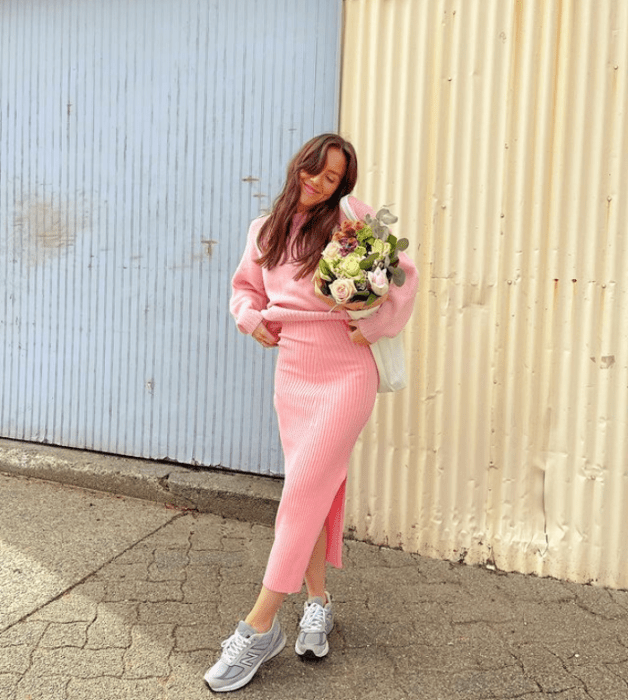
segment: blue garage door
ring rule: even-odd
[[[282,460],[272,403],[273,356],[238,334],[228,313],[229,282],[243,248],[249,221],[270,206],[281,185],[289,158],[309,136],[336,128],[341,7],[339,0],[61,0],[6,0],[0,6],[0,433],[3,437],[200,465],[214,465],[256,473],[281,474]]]

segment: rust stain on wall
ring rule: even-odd
[[[15,257],[30,265],[37,265],[48,259],[59,256],[64,251],[73,246],[78,232],[84,228],[86,220],[85,212],[77,212],[75,208],[33,195],[17,203],[13,226],[13,252]]]
[[[219,242],[215,240],[207,239],[205,240],[200,240],[204,247],[206,256],[211,258],[215,247]]]

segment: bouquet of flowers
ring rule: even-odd
[[[359,310],[373,309],[385,300],[391,283],[401,287],[405,280],[405,272],[398,265],[398,252],[408,248],[408,239],[397,239],[390,231],[388,225],[396,222],[398,218],[382,207],[373,219],[368,213],[363,220],[346,220],[334,230],[331,242],[324,249],[313,279],[316,293],[333,307],[340,306],[348,309]]]

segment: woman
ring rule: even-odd
[[[280,652],[287,641],[276,615],[287,594],[299,592],[305,580],[308,596],[295,649],[298,654],[322,657],[328,653],[327,637],[333,624],[331,599],[325,588],[326,561],[339,568],[341,561],[346,476],[351,450],[372,412],[378,385],[378,373],[369,345],[385,335],[394,336],[403,328],[411,313],[417,286],[417,271],[407,255],[400,253],[400,265],[407,274],[403,287],[391,286],[388,298],[372,316],[353,322],[343,309],[331,309],[315,294],[312,275],[335,226],[342,222],[339,201],[353,190],[357,177],[357,158],[352,144],[335,134],[324,134],[308,141],[290,162],[285,185],[270,215],[252,221],[244,255],[234,275],[230,309],[241,332],[249,334],[265,348],[279,346],[275,378],[275,403],[285,461],[285,482],[276,520],[275,537],[259,597],[247,617],[224,643],[221,659],[204,675],[208,686],[217,692],[237,689],[249,682],[261,664]],[[360,219],[373,210],[351,197],[352,208]]]

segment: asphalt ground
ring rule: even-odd
[[[282,653],[263,666],[250,684],[235,693],[213,695],[201,676],[219,655],[221,641],[231,634],[256,597],[272,541],[271,525],[237,520],[187,505],[147,500],[15,474],[18,468],[0,452],[0,617],[0,696],[3,700],[202,699],[231,696],[244,699],[336,700],[369,699],[466,700],[485,698],[543,700],[628,699],[628,593],[444,562],[349,540],[345,544],[345,569],[329,571],[329,589],[334,600],[336,622],[327,659],[306,663],[293,652],[304,595],[291,596],[279,615],[289,641]],[[203,474],[195,473],[199,503],[210,495],[202,493]],[[32,447],[2,443],[6,449],[37,450]],[[20,469],[29,471],[23,457]]]

